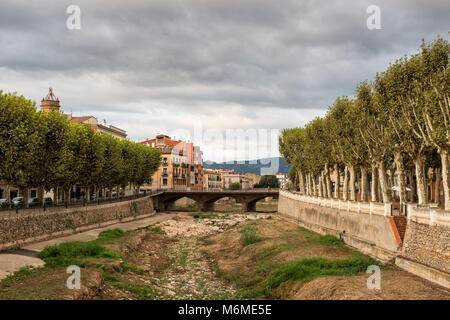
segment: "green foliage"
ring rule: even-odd
[[[342,246],[343,244],[343,242],[339,239],[336,237],[332,235],[324,235],[326,236],[321,236],[316,238],[312,238],[311,241],[317,243],[328,246]]]
[[[193,214],[190,215],[197,219],[225,219],[229,218],[227,216],[223,216],[215,214],[197,213]]]
[[[290,262],[282,265],[276,270],[270,273],[267,279],[266,284],[268,289],[271,290],[278,287],[283,283],[290,281],[303,281],[305,282],[317,277],[324,276],[330,276],[345,275],[349,276],[361,272],[366,271],[368,266],[373,265],[378,265],[378,262],[372,258],[361,255],[357,257],[342,259],[329,260],[322,258],[306,258]]]
[[[47,190],[58,187],[68,191],[73,185],[78,184],[84,187],[109,188],[131,184],[138,186],[149,181],[152,175],[160,165],[161,159],[161,152],[157,149],[125,140],[121,141],[107,134],[95,133],[89,125],[81,125],[69,122],[63,114],[56,112],[36,112],[35,103],[21,96],[9,93],[4,94],[0,89],[0,164],[0,181],[25,189],[33,187],[41,187]],[[24,203],[28,207],[28,200]]]
[[[153,232],[159,234],[165,234],[165,231],[159,226],[155,227],[154,227],[150,229]]]
[[[302,180],[306,178],[309,194],[317,194],[317,189],[323,190],[323,179],[328,177],[331,165],[341,169],[346,166],[345,179],[350,175],[350,183],[344,185],[350,187],[352,200],[355,196],[355,180],[356,170],[361,170],[361,175],[367,175],[368,170],[377,169],[379,177],[384,177],[395,161],[396,171],[400,177],[399,181],[405,181],[405,172],[415,166],[420,171],[426,164],[435,167],[439,166],[434,159],[440,154],[442,171],[448,176],[442,178],[448,182],[450,169],[448,158],[450,147],[450,70],[450,47],[447,40],[440,37],[428,44],[423,41],[419,53],[398,59],[384,71],[377,73],[373,81],[364,81],[357,85],[354,99],[346,96],[338,97],[330,107],[323,118],[318,117],[300,128],[284,129],[279,139],[279,151],[298,172]],[[425,173],[416,178],[418,194],[423,196],[427,183]],[[385,179],[380,179],[380,185],[384,202],[390,201],[390,193]],[[400,198],[404,203],[406,196],[405,185],[400,183]],[[450,191],[447,184],[443,186],[446,199],[450,198]],[[295,180],[294,171],[290,171],[291,182]],[[450,210],[450,203],[445,203],[445,208]],[[301,192],[305,183],[300,181]],[[425,198],[422,204],[427,203]]]
[[[279,183],[278,180],[275,175],[263,175],[261,178],[259,183],[255,185],[255,187],[260,188],[277,188],[279,187]]]
[[[119,253],[107,249],[95,241],[83,242],[76,241],[74,242],[67,242],[56,245],[45,247],[38,255],[38,257],[45,261],[47,266],[52,268],[63,267],[67,267],[71,265],[76,265],[80,267],[87,267],[89,264],[89,260],[93,258],[100,258],[116,260],[120,259],[121,257]]]
[[[244,227],[241,231],[241,236],[240,240],[242,245],[246,246],[251,244],[256,243],[261,241],[261,237],[259,236],[257,232],[257,228],[252,226],[246,226],[248,227]]]
[[[140,275],[144,274],[144,272],[143,270],[139,268],[135,265],[131,263],[125,262],[123,262],[122,266],[123,272],[130,271],[136,274]]]
[[[98,240],[102,241],[103,240],[108,240],[115,239],[123,237],[126,233],[126,232],[121,229],[117,228],[113,229],[111,229],[100,232],[97,239]]]
[[[230,189],[233,190],[239,190],[241,188],[240,183],[236,182],[230,184]]]

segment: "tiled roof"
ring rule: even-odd
[[[78,117],[71,117],[70,120],[71,122],[80,123],[80,124],[85,122],[87,120],[91,118],[93,118],[93,116],[80,116]]]

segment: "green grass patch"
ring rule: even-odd
[[[67,267],[70,265],[76,265],[80,267],[85,267],[89,266],[89,260],[95,258],[101,258],[115,260],[122,258],[120,254],[106,248],[95,241],[83,242],[76,241],[74,242],[67,242],[52,246],[48,246],[41,251],[37,256],[46,262],[46,266],[52,268],[63,267]]]
[[[151,227],[150,231],[158,234],[166,234],[164,230],[159,226],[157,226],[152,228]]]
[[[270,290],[277,288],[282,284],[288,281],[300,281],[305,282],[321,276],[333,276],[344,275],[348,276],[353,275],[359,272],[366,271],[369,265],[380,265],[377,261],[369,257],[359,255],[361,256],[344,259],[329,260],[322,258],[306,258],[289,262],[278,267],[278,269],[270,273],[266,282],[267,288]]]
[[[324,235],[326,236],[321,236],[316,238],[312,238],[311,241],[322,245],[329,246],[343,246],[344,244],[341,240],[336,237],[332,235]]]
[[[16,272],[12,274],[10,274],[0,282],[0,288],[6,288],[10,287],[16,283],[16,281],[22,281],[35,275],[36,273],[36,269],[31,266],[25,266],[21,268]]]
[[[220,215],[215,214],[199,213],[194,213],[196,214],[190,214],[196,219],[226,219],[229,217]]]
[[[141,269],[135,265],[131,263],[125,262],[123,262],[122,265],[122,269],[124,272],[129,271],[133,272],[134,273],[139,275],[143,275],[144,274],[144,270]]]
[[[126,233],[126,232],[121,229],[117,228],[115,229],[111,229],[100,232],[99,236],[98,236],[97,240],[108,240],[115,239],[123,237]]]
[[[137,295],[139,300],[149,300],[160,299],[160,297],[165,295],[163,293],[159,291],[144,285],[132,282],[128,283],[124,283],[116,281],[117,282],[112,282],[113,285],[117,287],[125,290]]]
[[[259,236],[257,232],[257,228],[252,226],[246,226],[248,227],[244,227],[241,231],[241,237],[240,241],[242,245],[246,246],[251,244],[256,243],[261,241],[261,237]]]

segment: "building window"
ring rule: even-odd
[[[163,180],[163,185],[167,186],[165,185],[167,185],[167,180],[165,177]]]

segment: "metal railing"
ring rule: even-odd
[[[100,198],[96,200],[92,200],[88,201],[85,199],[71,199],[70,204],[69,202],[53,203],[49,204],[47,203],[36,205],[31,206],[27,209],[23,204],[19,205],[12,205],[9,207],[4,208],[0,208],[0,219],[15,217],[19,215],[38,214],[40,213],[51,212],[63,209],[67,209],[85,207],[89,207],[112,203],[123,202],[141,198],[148,196],[152,194],[152,190],[142,190],[139,194],[126,196],[122,196],[107,198]]]

